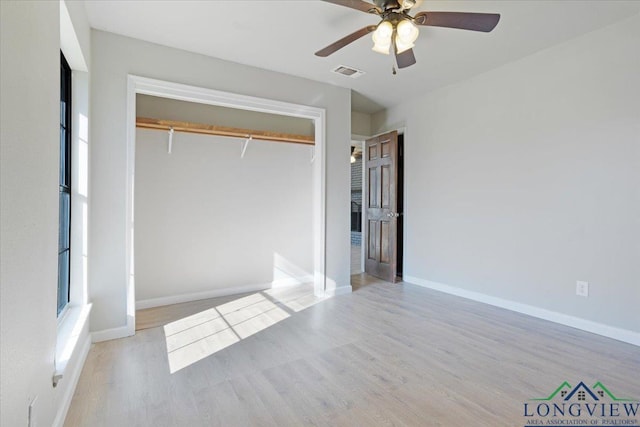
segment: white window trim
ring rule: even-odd
[[[88,187],[88,122],[89,86],[86,62],[76,36],[70,16],[64,1],[60,1],[60,47],[72,70],[71,85],[72,83],[71,156],[71,220],[70,255],[70,279],[69,302],[57,318],[57,327],[54,383],[63,375],[71,358],[76,354],[79,340],[83,331],[87,329],[91,307],[88,301],[87,276],[87,249]],[[81,194],[81,189],[86,194]],[[83,176],[79,175],[83,170]]]

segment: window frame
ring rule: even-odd
[[[58,271],[56,309],[58,318],[62,317],[69,305],[71,294],[71,242],[72,176],[72,71],[64,55],[61,50],[60,55],[60,130],[59,141],[60,145],[59,172],[59,224],[58,255]],[[63,209],[63,194],[67,195],[68,205]],[[66,254],[66,261],[60,258]],[[60,268],[65,268],[64,275]]]

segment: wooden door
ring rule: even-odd
[[[364,204],[365,225],[364,230],[365,260],[365,269],[366,273],[390,282],[396,282],[397,256],[397,220],[399,216],[397,206],[397,133],[394,131],[366,141],[366,147],[364,161],[366,185],[363,192],[365,197]]]

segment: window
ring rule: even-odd
[[[58,268],[57,310],[59,316],[69,302],[70,278],[70,241],[71,219],[71,70],[64,56],[61,51],[61,58],[60,75],[61,79],[60,90],[60,158],[59,181],[59,225]]]

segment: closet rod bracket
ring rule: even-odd
[[[243,145],[241,154],[241,158],[244,158],[244,156],[248,146],[248,144],[252,139],[252,135],[248,135]]]
[[[171,154],[172,152],[172,145],[174,132],[174,128],[172,127],[171,126],[169,130],[168,149],[168,154]]]

